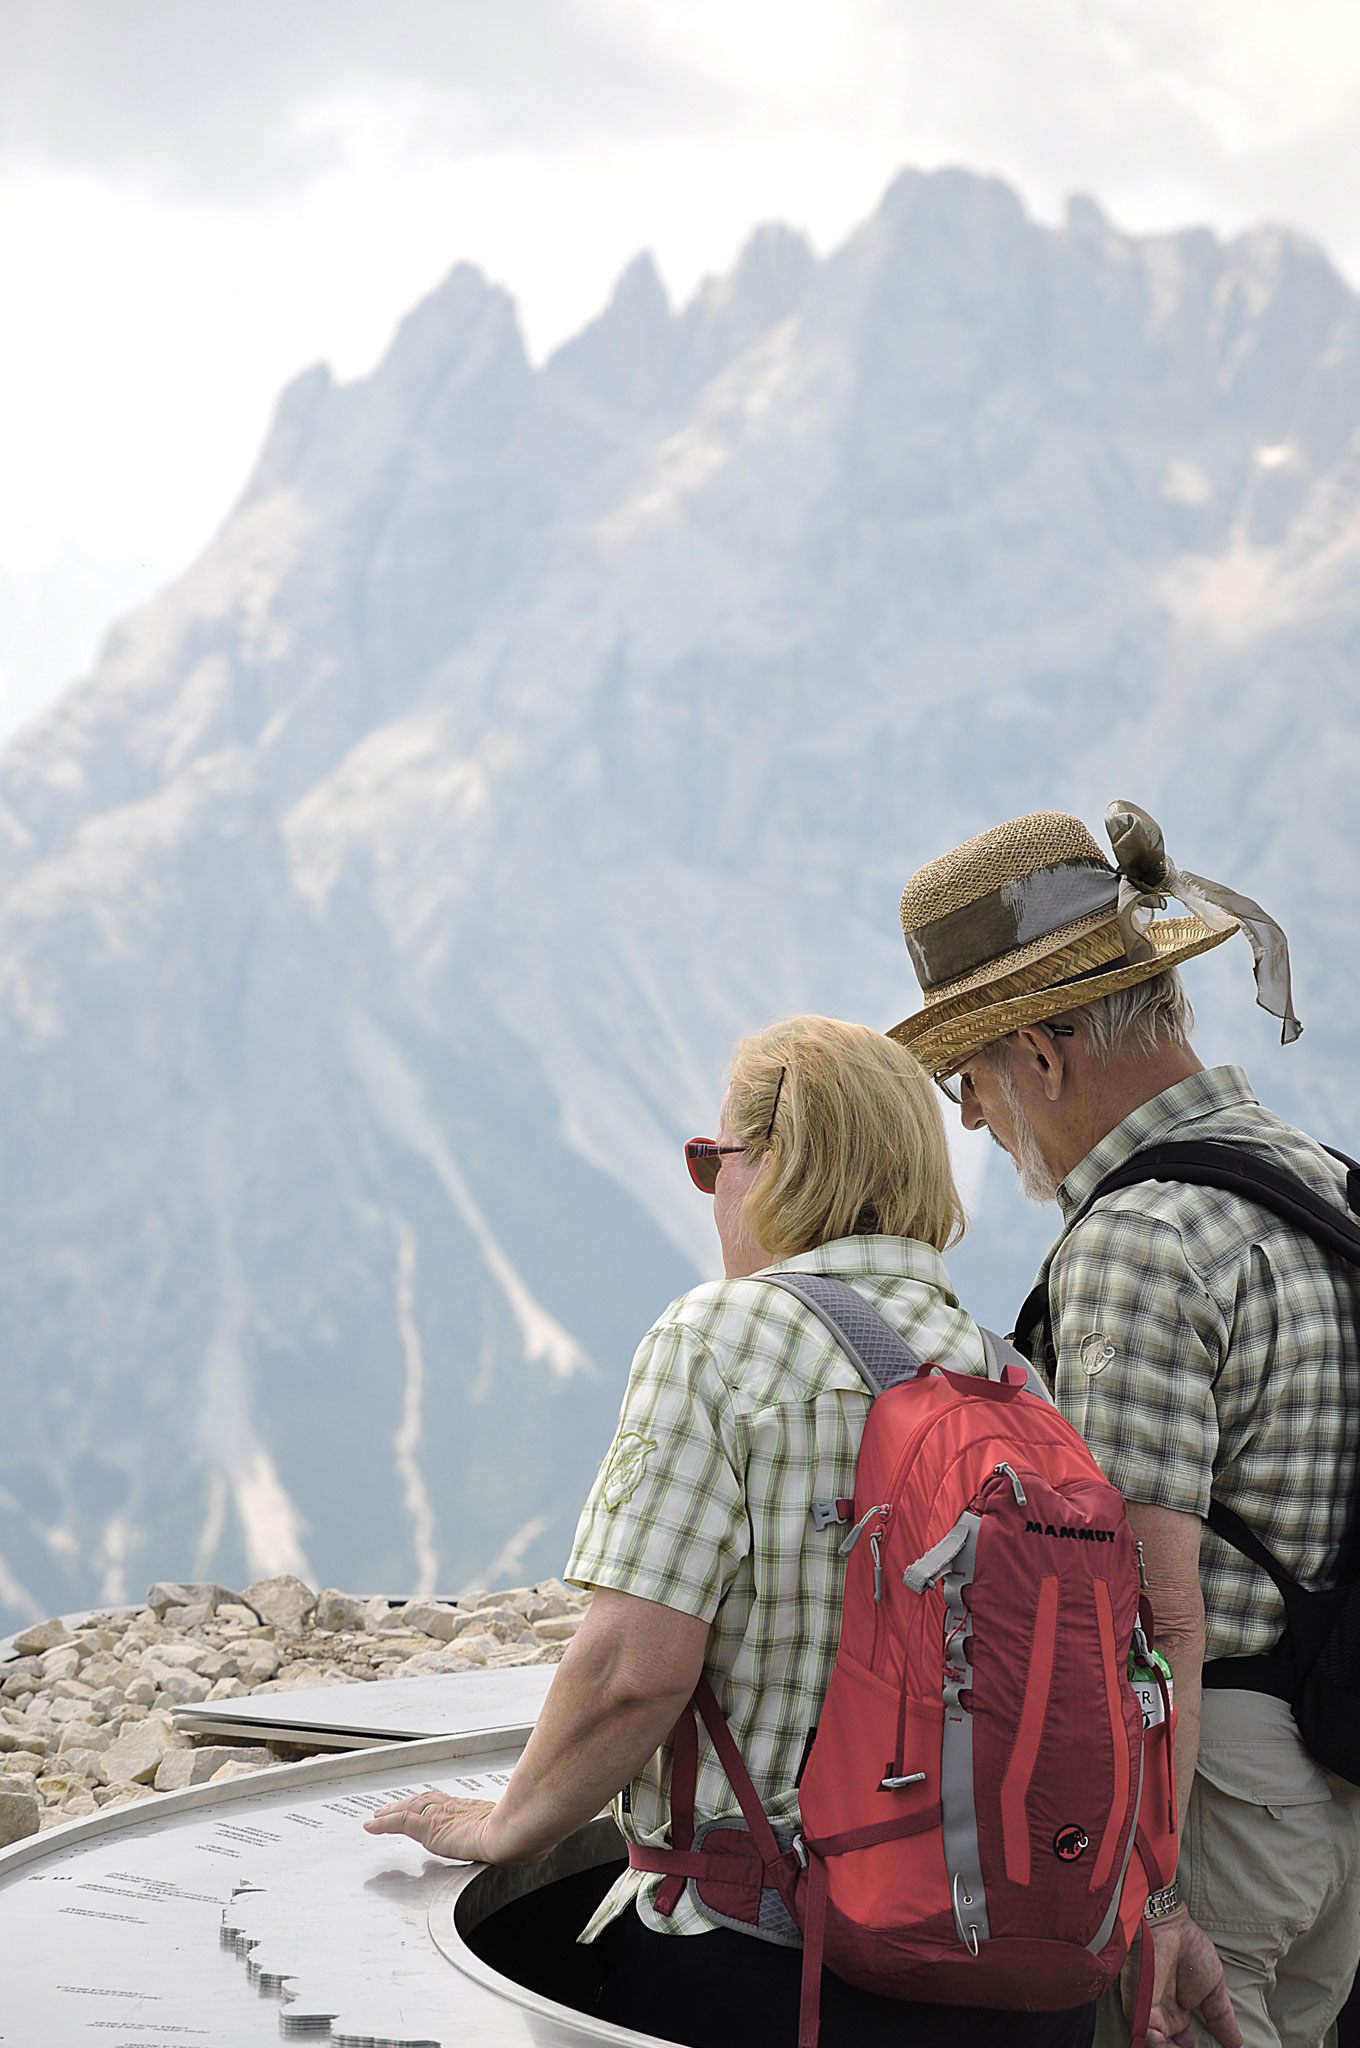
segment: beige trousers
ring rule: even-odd
[[[1205,1692],[1199,1761],[1191,1796],[1179,1873],[1191,1915],[1216,1944],[1246,2048],[1326,2048],[1360,1962],[1360,1789],[1322,1770],[1305,1750],[1287,1705],[1268,1696],[1245,1692]],[[1101,2001],[1095,2048],[1126,2048],[1128,2029],[1112,1995]],[[1196,2021],[1196,2048],[1209,2048],[1213,2037]]]

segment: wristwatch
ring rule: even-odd
[[[1150,1923],[1156,1923],[1170,1917],[1180,1909],[1182,1900],[1179,1884],[1174,1878],[1169,1885],[1149,1895],[1144,1910],[1144,1919]]]

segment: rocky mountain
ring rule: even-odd
[[[1132,797],[1161,817],[1174,859],[1255,893],[1291,930],[1305,1039],[1286,1054],[1251,1001],[1246,947],[1226,946],[1193,971],[1208,1054],[1247,1057],[1262,1095],[1341,1143],[1360,1137],[1350,1021],[1356,990],[1350,787],[1360,746],[1360,306],[1320,251],[1283,229],[1128,238],[1084,200],[1051,230],[996,181],[954,172],[900,177],[870,221],[825,260],[776,227],[678,312],[644,256],[597,321],[540,368],[528,362],[508,297],[465,265],[407,319],[372,377],[341,387],[319,366],[287,389],[251,484],[200,561],[110,637],[94,674],[0,755],[0,1337],[4,1366],[0,1610],[18,1619],[185,1574],[235,1583],[280,1570],[379,1591],[441,1593],[560,1569],[579,1497],[607,1440],[633,1341],[667,1298],[715,1263],[708,1212],[678,1164],[678,1141],[712,1125],[731,1039],[775,1015],[810,1006],[887,1025],[917,1001],[895,918],[901,881],[922,859],[1004,815]],[[978,1227],[953,1264],[964,1296],[1003,1325],[1049,1232],[984,1145],[960,1150]]]

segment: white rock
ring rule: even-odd
[[[194,1643],[163,1642],[150,1647],[143,1658],[143,1668],[155,1671],[156,1667],[200,1672],[213,1654],[211,1647],[200,1642]]]
[[[89,1783],[101,1781],[103,1773],[103,1756],[98,1752],[77,1747],[61,1752],[60,1765],[62,1771]]]
[[[146,1720],[125,1728],[102,1758],[102,1777],[106,1783],[151,1782],[164,1756],[173,1749],[185,1746],[182,1738],[177,1738],[168,1720],[162,1715],[150,1715]]]
[[[543,1641],[562,1642],[570,1640],[577,1633],[582,1616],[564,1614],[560,1616],[543,1616],[532,1622],[533,1629],[538,1638]]]
[[[165,1673],[161,1682],[163,1696],[178,1706],[197,1704],[207,1699],[211,1684],[207,1679],[185,1670],[173,1670]]]
[[[259,1619],[254,1610],[236,1601],[220,1603],[216,1611],[215,1620],[220,1624],[249,1627],[257,1624]]]
[[[523,1606],[526,1618],[535,1623],[539,1617],[554,1617],[573,1611],[580,1611],[588,1601],[588,1597],[576,1589],[569,1588],[559,1579],[548,1579],[531,1588]]]
[[[149,1707],[155,1698],[158,1688],[155,1678],[150,1673],[140,1672],[127,1685],[124,1696],[128,1703]]]
[[[56,1698],[47,1703],[47,1718],[54,1723],[63,1723],[71,1721],[90,1721],[93,1717],[88,1701],[81,1699]]]
[[[240,1698],[248,1695],[248,1688],[238,1677],[223,1677],[214,1682],[207,1695],[209,1701]]]
[[[462,1638],[457,1643],[420,1653],[394,1669],[391,1675],[400,1678],[417,1677],[436,1673],[459,1672],[479,1661],[483,1653],[471,1648],[472,1638]]]
[[[8,1783],[0,1778],[0,1846],[8,1845],[38,1833],[41,1827],[42,1806],[36,1790],[27,1788],[20,1782]]]
[[[470,1661],[477,1663],[485,1662],[489,1654],[502,1648],[501,1640],[494,1635],[469,1633],[461,1636],[457,1640],[457,1647],[460,1653]]]
[[[363,1630],[366,1602],[357,1596],[346,1594],[334,1588],[327,1588],[318,1598],[314,1621],[316,1627],[329,1631],[358,1631]]]
[[[211,1582],[155,1582],[147,1591],[147,1606],[159,1620],[172,1608],[206,1606],[211,1613],[220,1603],[239,1603],[242,1596]]]
[[[204,1622],[212,1619],[213,1610],[204,1599],[197,1607],[167,1607],[164,1616],[166,1628],[202,1628]]]
[[[7,1778],[34,1779],[48,1768],[46,1756],[31,1750],[6,1754],[0,1762],[0,1774]]]
[[[75,1642],[67,1642],[44,1652],[39,1659],[43,1684],[49,1684],[59,1679],[74,1679],[80,1667],[80,1652]]]
[[[38,1737],[32,1725],[16,1727],[0,1722],[0,1754],[27,1751]]]
[[[402,1620],[408,1629],[445,1641],[450,1640],[456,1632],[460,1618],[458,1610],[447,1603],[416,1599],[412,1599],[400,1611]]]
[[[208,1782],[219,1783],[252,1774],[261,1769],[268,1768],[273,1759],[266,1757],[258,1763],[239,1761],[227,1762],[214,1772]]]
[[[392,1612],[388,1600],[382,1596],[373,1596],[364,1604],[363,1615],[363,1626],[368,1633],[377,1633],[383,1628]]]
[[[243,1597],[244,1603],[255,1609],[262,1621],[279,1628],[298,1630],[316,1607],[317,1596],[304,1582],[292,1575],[282,1575],[258,1581],[246,1589]]]
[[[62,1729],[57,1745],[57,1753],[63,1756],[68,1750],[79,1749],[100,1753],[112,1746],[115,1735],[107,1729],[70,1722]]]
[[[155,1796],[152,1786],[127,1783],[93,1787],[95,1801],[100,1808],[116,1808],[137,1799]]]
[[[459,1609],[460,1620],[454,1636],[464,1633],[491,1633],[501,1642],[514,1639],[524,1628],[524,1618],[515,1608],[499,1603],[466,1610]]]
[[[94,1689],[79,1679],[62,1677],[44,1688],[49,1698],[88,1702],[93,1699]]]
[[[32,1625],[18,1634],[14,1640],[14,1649],[19,1655],[40,1654],[69,1640],[70,1632],[62,1620],[55,1617]]]
[[[173,1791],[208,1782],[228,1763],[247,1763],[253,1770],[273,1760],[260,1749],[216,1745],[206,1746],[170,1752],[163,1759],[155,1774],[154,1785],[157,1791]]]
[[[251,1684],[258,1684],[273,1677],[279,1669],[283,1661],[282,1654],[277,1645],[262,1639],[254,1639],[236,1654],[240,1676]]]

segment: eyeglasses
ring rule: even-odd
[[[975,1094],[969,1074],[964,1071],[954,1074],[933,1076],[936,1085],[955,1106],[962,1106],[964,1099],[975,1100]],[[1036,1027],[1052,1038],[1073,1036],[1076,1028],[1071,1024],[1054,1024],[1044,1021]]]
[[[723,1155],[749,1151],[749,1145],[720,1145],[711,1140],[695,1138],[686,1142],[684,1150],[687,1167],[692,1181],[703,1193],[714,1195]],[[781,1066],[769,1119],[764,1134],[764,1142],[769,1142],[787,1069]]]

